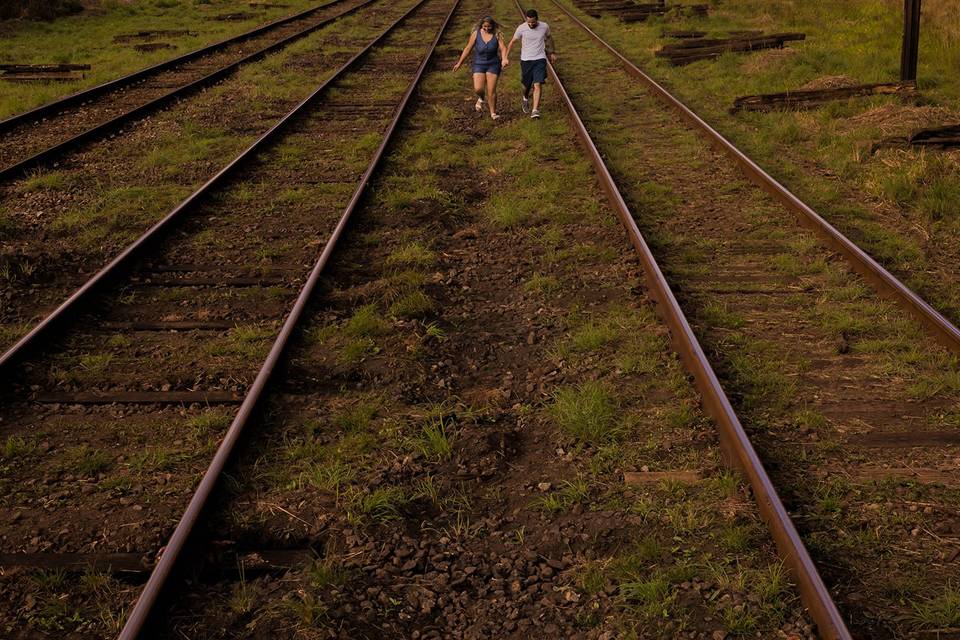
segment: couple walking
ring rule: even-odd
[[[483,17],[474,30],[453,69],[456,73],[473,49],[474,57],[472,68],[474,88],[478,98],[474,108],[481,113],[486,103],[493,121],[500,118],[496,111],[496,86],[502,68],[509,65],[510,52],[517,41],[521,41],[521,81],[524,89],[522,107],[523,113],[530,113],[531,118],[540,118],[539,107],[543,84],[546,80],[548,49],[551,62],[555,62],[556,58],[552,37],[547,23],[539,21],[537,11],[530,9],[525,12],[526,21],[518,26],[509,44],[505,46],[496,21],[490,16]],[[532,110],[530,97],[532,91]]]

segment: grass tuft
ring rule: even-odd
[[[560,389],[555,396],[554,402],[550,409],[552,417],[564,432],[578,441],[593,445],[599,445],[616,439],[619,429],[616,422],[617,407],[611,395],[600,382],[590,381],[579,386]]]

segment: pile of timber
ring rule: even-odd
[[[614,16],[625,22],[634,22],[643,21],[652,16],[665,14],[671,11],[676,11],[693,16],[707,16],[708,6],[704,4],[698,5],[672,5],[668,6],[664,0],[652,3],[639,3],[628,0],[574,0],[575,5],[580,9],[592,17],[598,18],[608,15]]]
[[[256,17],[260,14],[248,12],[235,12],[230,13],[203,17],[205,20],[222,21],[239,21],[248,20]]]
[[[197,36],[199,32],[187,30],[154,30],[150,31],[142,31],[134,33],[122,34],[115,35],[112,42],[121,44],[140,41],[147,42],[167,37]]]
[[[873,145],[871,154],[883,147],[891,147],[916,146],[929,148],[942,149],[960,148],[960,124],[955,124],[932,128],[921,129],[905,137],[896,137],[883,140]]]
[[[142,53],[146,53],[155,51],[176,48],[172,44],[164,42],[146,42],[142,43],[133,44],[133,49]]]
[[[665,58],[675,65],[682,65],[701,60],[716,58],[726,52],[743,52],[774,48],[782,48],[785,42],[804,40],[806,35],[802,33],[782,33],[777,34],[746,36],[739,36],[727,39],[705,38],[689,40],[674,44],[665,45],[654,54],[659,57]]]
[[[960,125],[948,125],[941,127],[921,130],[916,132],[909,136],[908,141],[911,145],[918,146],[938,147],[943,148],[960,147]]]
[[[0,79],[13,82],[69,81],[81,79],[85,76],[82,72],[91,68],[89,64],[41,64],[37,65],[25,64],[0,64]]]
[[[868,84],[845,87],[814,90],[797,90],[780,93],[752,95],[736,98],[730,112],[788,110],[813,108],[829,102],[851,98],[878,95],[895,95],[905,97],[915,97],[917,93],[916,84],[912,82],[901,82]]]
[[[661,37],[665,38],[684,39],[696,39],[705,37],[708,32],[702,31],[685,31],[675,30],[673,31],[666,31],[661,33]]]

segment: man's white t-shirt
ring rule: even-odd
[[[525,22],[518,26],[513,37],[521,41],[521,61],[530,61],[546,58],[545,43],[546,38],[550,36],[550,30],[547,22],[539,21],[536,28],[532,28]]]

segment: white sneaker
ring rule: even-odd
[[[530,101],[527,97],[523,97],[525,98],[522,98],[522,112],[526,114],[526,113],[530,113]]]
[[[540,117],[540,111],[538,110],[533,110],[531,113],[530,117],[533,119],[539,119]]]
[[[475,111],[480,112],[482,111],[485,100],[481,98],[478,98],[477,102],[475,104]]]

